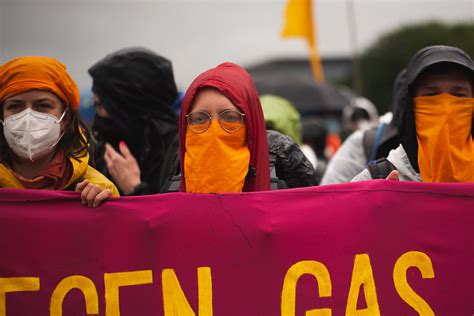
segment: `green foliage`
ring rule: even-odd
[[[466,51],[469,55],[474,56],[474,23],[446,24],[435,22],[430,22],[428,23],[418,24],[405,26],[381,36],[378,40],[361,55],[360,63],[363,95],[367,97],[375,103],[380,113],[384,113],[391,108],[391,103],[393,84],[397,75],[407,64],[413,55],[420,49],[427,46],[436,45],[446,45],[458,47]]]

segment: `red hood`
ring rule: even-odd
[[[262,191],[270,189],[269,161],[267,139],[263,113],[258,94],[253,81],[249,74],[241,67],[232,63],[223,63],[216,67],[206,71],[196,78],[188,89],[182,102],[179,120],[180,167],[182,176],[184,173],[184,157],[185,151],[186,121],[185,116],[188,112],[192,104],[194,97],[199,89],[205,87],[212,87],[217,89],[224,95],[241,111],[245,114],[248,142],[251,157],[250,162],[251,167],[255,170],[255,177],[249,177],[244,186],[243,191]],[[185,191],[185,182],[182,178],[181,185],[181,191]]]

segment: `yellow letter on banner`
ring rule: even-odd
[[[34,291],[38,291],[40,288],[40,279],[36,277],[13,277],[11,278],[0,278],[0,316],[6,316],[6,293],[11,292]]]
[[[70,276],[64,279],[58,284],[53,293],[51,299],[50,312],[50,316],[63,316],[62,307],[63,301],[68,292],[74,289],[79,289],[83,294],[85,299],[86,307],[86,311],[88,315],[93,315],[99,313],[98,308],[98,296],[96,288],[93,282],[88,278],[78,275]]]
[[[330,297],[331,295],[332,288],[329,271],[327,269],[322,263],[315,261],[300,261],[292,266],[287,272],[284,280],[281,301],[281,316],[288,316],[295,315],[296,295],[296,286],[299,279],[302,275],[307,274],[314,276],[318,283],[319,297]],[[331,309],[327,308],[322,309],[317,309],[306,311],[305,316],[331,316],[332,314]]]
[[[164,316],[194,316],[195,314],[184,294],[176,275],[173,269],[164,269],[162,272],[162,286],[164,310]],[[198,316],[213,316],[212,293],[212,286],[211,269],[208,267],[200,267],[198,270]]]
[[[105,316],[120,316],[119,289],[119,287],[125,286],[129,286],[146,284],[150,284],[153,282],[152,277],[152,270],[143,270],[141,271],[124,272],[114,273],[105,273],[104,276],[105,290],[106,312]]]
[[[370,261],[368,254],[362,254],[360,255],[356,255],[353,269],[352,276],[346,309],[346,316],[361,316],[368,315],[372,316],[376,315],[380,315],[380,312],[373,273]],[[367,308],[361,310],[357,310],[357,304],[359,296],[360,287],[363,287]]]
[[[411,267],[417,267],[421,272],[423,278],[434,278],[434,272],[431,260],[427,255],[421,252],[413,251],[404,254],[398,259],[395,265],[393,273],[394,283],[396,289],[401,298],[410,306],[420,314],[418,315],[427,316],[435,315],[434,312],[428,304],[415,292],[413,290],[408,283],[406,277],[406,271]]]

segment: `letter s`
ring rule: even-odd
[[[423,278],[434,278],[434,272],[431,260],[424,252],[412,251],[404,254],[399,258],[395,264],[393,274],[394,283],[396,290],[401,298],[421,316],[434,316],[435,314],[431,307],[427,304],[425,300],[418,295],[409,285],[406,278],[406,272],[411,267],[415,267],[420,270]]]

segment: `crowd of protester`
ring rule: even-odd
[[[474,182],[473,100],[474,64],[470,56],[458,48],[446,46],[429,46],[416,53],[394,81],[391,114],[379,117],[372,102],[362,97],[354,98],[352,106],[342,114],[344,123],[352,133],[333,156],[326,155],[327,132],[319,119],[302,121],[300,115],[291,102],[277,95],[259,95],[251,77],[241,66],[226,62],[203,72],[194,80],[181,98],[176,87],[171,62],[152,51],[141,48],[124,49],[107,55],[88,70],[93,81],[92,90],[96,114],[91,128],[82,122],[78,114],[79,102],[78,88],[62,63],[50,57],[31,56],[15,58],[0,66],[0,99],[3,128],[0,132],[0,188],[67,190],[80,192],[81,202],[93,208],[112,197],[173,192],[214,193],[264,191],[376,179],[427,182]]]

